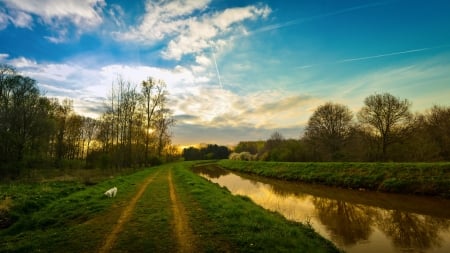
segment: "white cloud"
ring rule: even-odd
[[[22,11],[10,11],[10,20],[14,25],[14,26],[22,28],[27,28],[31,29],[32,23],[32,16]]]
[[[62,1],[58,0],[42,0],[38,1],[32,0],[22,0],[18,1],[12,0],[2,0],[8,9],[10,20],[15,26],[20,27],[31,28],[33,20],[33,16],[35,16],[46,25],[49,25],[58,36],[46,36],[52,42],[58,43],[65,40],[67,33],[67,27],[69,24],[73,24],[78,32],[87,30],[97,26],[102,23],[102,10],[106,5],[105,0],[66,0]],[[0,28],[5,26],[4,21],[0,19]]]
[[[183,93],[172,94],[175,98],[172,106],[177,115],[195,115],[182,123],[210,126],[208,127],[240,127],[263,128],[280,128],[288,126],[297,126],[305,124],[312,110],[324,101],[312,97],[280,91],[275,90],[263,91],[256,91],[252,93],[244,95],[240,95],[233,92],[216,87],[197,86],[183,89]]]
[[[5,9],[1,8],[0,9],[0,30],[2,30],[6,28],[8,26],[9,22],[8,14],[7,14]]]
[[[152,44],[162,41],[168,41],[167,46],[162,53],[163,58],[179,60],[185,55],[190,54],[198,54],[209,48],[216,50],[227,45],[233,34],[242,31],[241,26],[245,20],[254,20],[260,18],[266,18],[271,11],[268,6],[253,5],[245,7],[235,8],[229,8],[221,11],[211,12],[207,12],[209,0],[186,0],[181,2],[171,1],[155,2],[151,1],[147,1],[146,8],[146,12],[141,22],[138,26],[127,29],[127,31],[114,33],[115,38],[119,40],[132,41],[144,44]]]
[[[196,57],[196,63],[200,64],[198,65],[206,66],[210,66],[212,62],[210,58],[209,58],[204,55],[199,55],[197,56]]]
[[[120,28],[124,28],[125,26],[125,22],[124,24],[123,18],[125,15],[125,13],[121,6],[116,4],[111,4],[111,5],[108,11],[109,16],[112,20],[116,26],[116,27]]]
[[[0,61],[5,61],[8,57],[9,59],[9,54],[0,53]]]
[[[114,34],[118,40],[130,40],[145,44],[152,44],[165,38],[166,36],[176,34],[182,29],[186,27],[185,23],[190,19],[186,15],[191,14],[195,11],[206,8],[210,0],[194,0],[172,1],[162,1],[158,2],[147,0],[146,5],[146,13],[141,22],[137,27],[131,27],[125,32],[116,33]]]
[[[162,53],[164,58],[179,60],[186,54],[198,54],[209,48],[215,51],[228,45],[229,42],[233,40],[233,36],[237,33],[241,31],[242,22],[248,19],[254,20],[258,18],[265,18],[271,10],[266,6],[261,7],[251,6],[246,7],[225,9],[223,12],[219,12],[212,14],[206,14],[195,19],[190,19],[185,29],[181,30],[180,34],[171,39],[167,47]]]
[[[13,9],[39,16],[42,20],[48,24],[53,24],[62,20],[67,19],[69,20],[79,27],[86,26],[90,27],[99,25],[102,21],[101,13],[101,9],[106,4],[104,0],[66,0],[62,1],[58,0],[42,0],[38,1],[32,0],[22,0],[18,1],[12,0],[2,0],[7,6]]]
[[[8,64],[10,64],[19,69],[28,68],[37,66],[37,64],[35,61],[28,59],[24,57],[17,57],[19,58],[10,59],[8,60]],[[9,58],[9,55],[5,54],[6,57],[3,58],[6,60]]]
[[[277,90],[259,91],[243,95],[220,88],[202,75],[198,77],[191,69],[180,66],[169,69],[147,66],[134,66],[117,64],[93,67],[83,66],[74,62],[70,62],[63,64],[41,63],[22,57],[11,59],[6,55],[0,54],[2,61],[14,66],[25,75],[37,80],[41,89],[49,96],[60,98],[68,97],[74,100],[75,109],[80,113],[92,116],[104,107],[104,100],[109,94],[112,85],[117,79],[118,75],[138,88],[140,83],[148,77],[152,77],[166,81],[170,97],[170,107],[176,115],[195,115],[179,122],[181,124],[202,125],[219,128],[227,127],[274,128],[281,128],[287,126],[298,126],[305,122],[306,113],[320,101],[311,97],[296,95],[292,93]],[[199,62],[208,63],[207,59],[199,57]]]

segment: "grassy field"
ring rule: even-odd
[[[412,194],[431,195],[450,198],[450,163],[299,163],[277,162],[256,162],[225,160],[221,160],[217,164],[227,169],[285,180],[297,181],[348,188]]]
[[[191,172],[188,168],[194,164],[185,162],[165,165],[144,170],[125,176],[119,176],[99,182],[93,185],[87,185],[77,181],[60,181],[25,183],[5,183],[0,185],[0,205],[3,228],[0,228],[0,252],[175,252],[184,249],[195,252],[338,252],[334,245],[322,238],[309,227],[305,225],[288,221],[280,215],[262,209],[245,197],[233,196],[227,190],[209,182]],[[119,190],[116,198],[105,198],[102,192],[115,185]]]

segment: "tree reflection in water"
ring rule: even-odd
[[[352,204],[342,201],[323,198],[314,198],[313,202],[316,208],[317,215],[321,222],[324,224],[334,240],[345,246],[353,245],[360,241],[368,240],[369,237],[373,230],[372,226],[378,214],[374,209],[363,205]]]
[[[196,165],[198,166],[193,166],[191,169],[194,173],[207,175],[209,178],[216,179],[222,177],[220,176],[225,176],[231,173],[225,170],[218,167],[213,166],[209,165]]]
[[[313,217],[312,226],[318,231],[349,252],[432,252],[450,252],[450,213],[448,213],[449,201],[401,195],[351,191],[347,190],[275,180],[242,174],[236,174],[222,169],[214,170],[214,166],[196,166],[194,171],[227,188],[234,194],[239,194],[251,197],[253,201],[268,209],[282,213],[286,218],[298,221],[303,221],[305,217]]]
[[[378,225],[381,230],[392,239],[393,244],[398,248],[405,250],[414,249],[426,250],[435,247],[440,247],[443,240],[443,238],[439,236],[440,230],[448,230],[450,223],[448,220],[410,213],[403,212],[396,210],[382,211],[382,219],[379,218]]]
[[[441,246],[443,239],[440,235],[440,231],[447,231],[450,226],[450,220],[394,210],[387,210],[345,202],[343,201],[316,197],[312,199],[316,209],[317,216],[327,229],[334,241],[344,246],[351,246],[368,239],[376,225],[390,239],[395,247],[404,250],[420,250],[422,251]]]

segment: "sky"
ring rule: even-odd
[[[287,138],[300,138],[309,118],[317,107],[329,101],[346,105],[356,114],[361,108],[367,96],[387,92],[402,99],[412,101],[412,112],[423,112],[435,105],[450,106],[450,1],[440,0],[419,1],[408,0],[365,1],[359,0],[261,1],[239,0],[140,0],[136,1],[118,0],[0,0],[0,63],[13,66],[23,74],[36,80],[42,93],[49,97],[72,99],[77,113],[92,117],[101,115],[112,84],[120,76],[139,87],[140,83],[149,77],[165,80],[169,94],[169,106],[176,121],[173,131],[173,143],[179,145],[210,143],[233,145],[240,141],[265,140],[276,130]]]

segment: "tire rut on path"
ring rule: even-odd
[[[178,200],[172,178],[172,170],[169,170],[168,181],[169,181],[170,197],[172,204],[173,218],[174,226],[174,230],[178,245],[178,252],[184,252],[188,253],[191,252],[195,252],[195,237],[188,223],[188,219],[183,204]]]
[[[154,174],[148,177],[146,181],[140,186],[138,191],[130,201],[123,211],[117,222],[113,228],[111,232],[106,238],[102,246],[98,252],[103,253],[110,252],[118,236],[122,230],[125,224],[129,221],[139,199],[141,198],[147,187],[159,173],[159,171]]]

